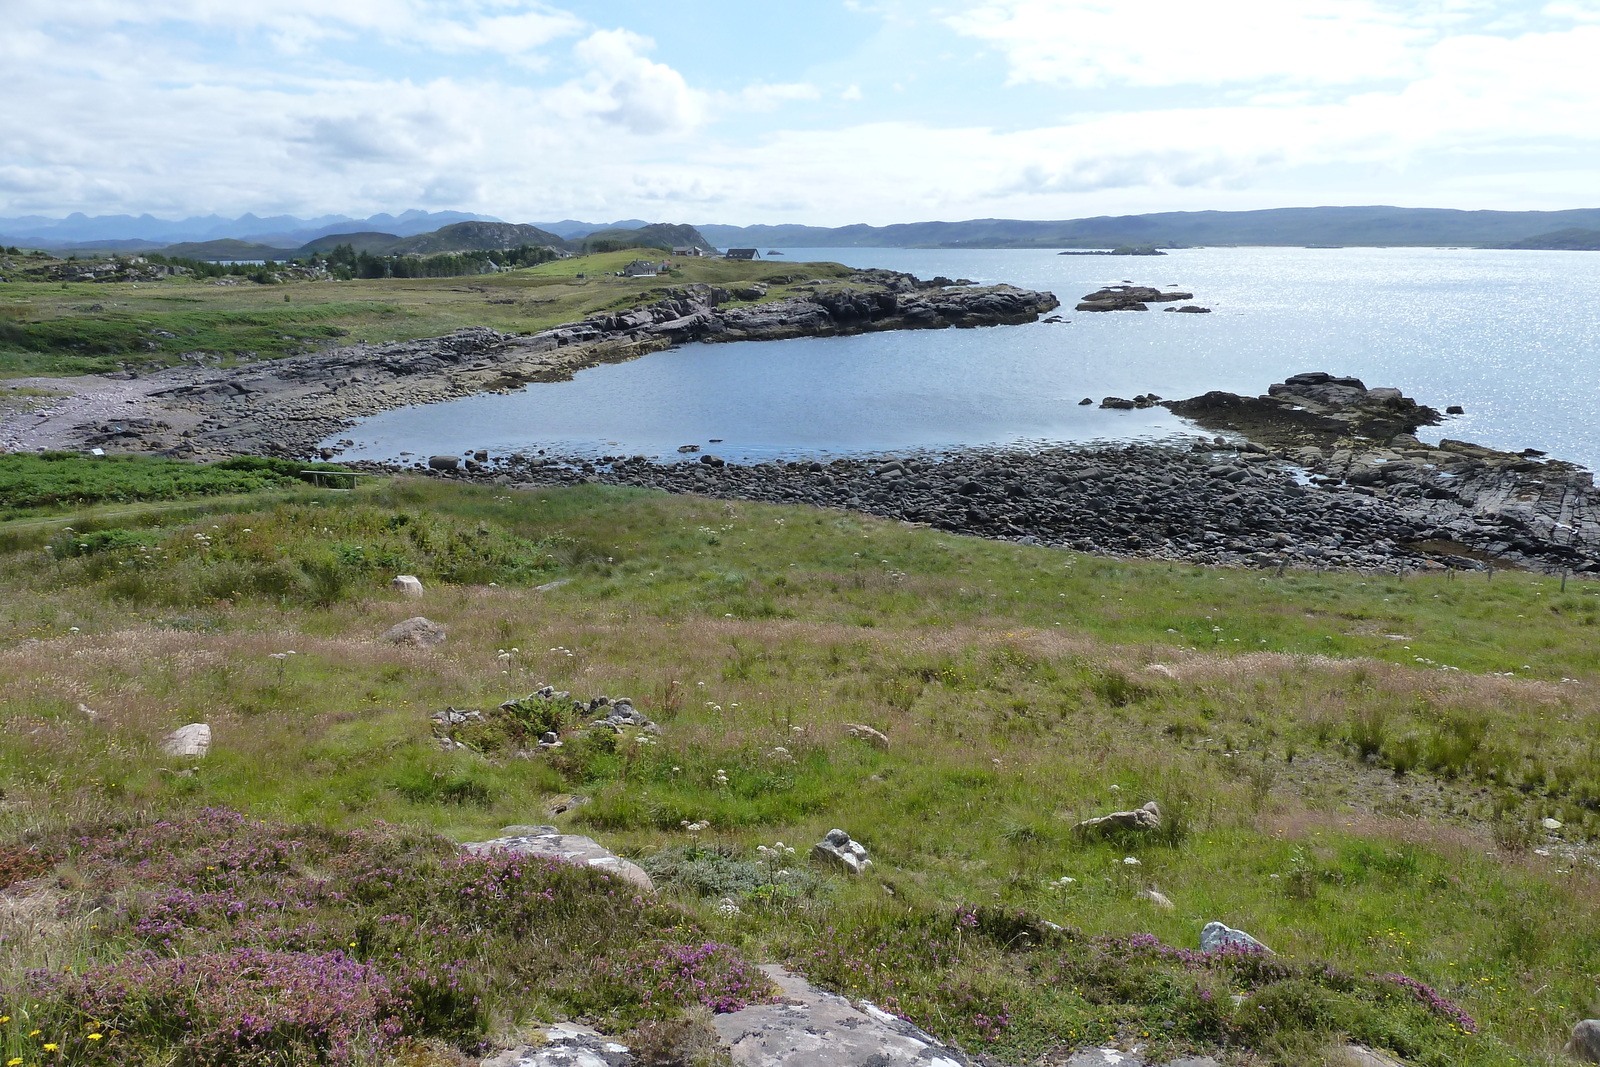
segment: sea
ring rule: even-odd
[[[394,460],[477,451],[592,457],[641,454],[672,461],[689,444],[733,462],[1170,439],[1199,431],[1161,408],[1118,412],[1097,407],[1106,396],[1182,398],[1217,389],[1253,395],[1299,371],[1325,371],[1400,390],[1434,408],[1458,405],[1466,412],[1419,434],[1425,441],[1448,437],[1515,451],[1531,447],[1595,469],[1600,454],[1600,253],[1439,248],[1227,248],[1174,249],[1162,257],[1061,256],[1053,250],[905,249],[786,249],[765,259],[794,266],[817,260],[1053,291],[1062,302],[1060,323],[686,346],[580,372],[570,381],[383,412],[336,436],[356,441],[340,458]],[[1083,313],[1072,310],[1081,297],[1107,284],[1180,287],[1212,314],[1148,312]]]

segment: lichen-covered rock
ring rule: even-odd
[[[712,1025],[730,1049],[737,1067],[835,1067],[839,1065],[869,1064],[875,1067],[967,1067],[970,1062],[960,1051],[942,1043],[937,1038],[863,1000],[854,1004],[840,996],[815,989],[802,977],[770,964],[762,968],[782,992],[780,1003],[748,1007],[736,1012],[715,1016]]]
[[[210,726],[204,723],[191,723],[174,731],[165,738],[160,748],[165,755],[173,757],[202,758],[206,756],[212,741],[212,732]]]
[[[884,733],[870,726],[853,723],[846,723],[843,728],[848,736],[865,741],[875,747],[886,750],[890,747],[890,740]]]
[[[424,617],[413,617],[393,626],[382,635],[382,639],[399,646],[423,649],[431,649],[443,644],[447,637],[446,628]]]
[[[562,833],[557,827],[546,825],[523,826],[517,825],[503,828],[501,837],[487,841],[466,843],[461,847],[470,854],[479,855],[499,851],[522,855],[549,856],[573,863],[583,864],[618,876],[646,891],[653,891],[655,887],[649,875],[637,865],[613,853],[589,837]]]
[[[1161,814],[1157,801],[1150,801],[1139,808],[1127,811],[1121,811],[1079,822],[1073,828],[1074,833],[1085,837],[1108,834],[1117,831],[1147,832],[1159,829],[1161,825]]]
[[[424,594],[424,589],[422,583],[415,575],[398,575],[390,581],[390,589],[410,598],[421,598]]]
[[[829,831],[825,837],[813,847],[812,856],[824,863],[837,867],[852,875],[861,875],[872,862],[864,846],[853,840],[847,832],[837,828]]]
[[[1272,950],[1244,931],[1234,929],[1220,922],[1213,921],[1204,927],[1200,936],[1200,946],[1202,951],[1211,952],[1230,947],[1242,948],[1272,954]]]
[[[629,1047],[588,1027],[573,1023],[559,1023],[545,1029],[543,1045],[523,1045],[483,1060],[480,1067],[629,1067],[638,1061]]]

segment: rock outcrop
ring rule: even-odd
[[[498,852],[522,855],[551,857],[572,863],[583,864],[616,876],[645,891],[654,891],[654,885],[648,874],[636,864],[615,854],[589,837],[562,833],[556,826],[540,825],[503,827],[500,837],[486,841],[462,844],[463,851],[476,855]]]
[[[1146,286],[1118,285],[1105,287],[1093,293],[1085,295],[1076,307],[1077,311],[1111,311],[1128,310],[1143,311],[1148,310],[1147,304],[1154,302],[1168,302],[1194,299],[1194,293],[1158,289]]]

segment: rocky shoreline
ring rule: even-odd
[[[1589,472],[1571,464],[1447,440],[1438,446],[1422,445],[1413,432],[1438,414],[1398,394],[1320,372],[1294,376],[1259,399],[1218,393],[1165,405],[1232,434],[1158,444],[1012,450],[733,465],[709,453],[668,465],[640,456],[588,460],[519,455],[482,460],[435,456],[435,473],[515,487],[599,482],[718,497],[844,508],[961,533],[1110,555],[1219,565],[1378,570],[1515,567],[1555,574],[1600,573],[1600,499]],[[1253,440],[1238,432],[1240,423],[1251,425]]]
[[[963,328],[1032,322],[1059,305],[1055,295],[1003,285],[977,287],[940,278],[925,282],[899,272],[867,269],[844,279],[791,282],[791,297],[769,301],[761,284],[732,290],[701,284],[655,290],[640,306],[592,317],[531,335],[511,335],[478,326],[443,337],[381,345],[362,344],[233,368],[183,368],[147,376],[139,407],[125,417],[88,422],[76,429],[79,446],[197,458],[250,454],[303,457],[359,419],[388,409],[520,388],[530,382],[567,380],[580,369],[634,358],[679,344],[847,335],[888,330]]]

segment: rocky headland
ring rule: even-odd
[[[1054,295],[1003,285],[978,287],[941,278],[925,281],[894,271],[869,269],[842,281],[794,279],[785,298],[769,301],[763,284],[733,290],[702,284],[653,290],[639,306],[594,316],[531,335],[512,335],[479,326],[437,338],[378,345],[361,344],[231,368],[181,368],[145,376],[124,413],[73,424],[70,436],[77,446],[202,458],[246,453],[302,457],[361,417],[398,407],[515,389],[531,382],[566,380],[583,368],[630,359],[679,344],[844,335],[888,330],[974,327],[1031,322],[1059,305]],[[31,447],[24,438],[9,447]]]

